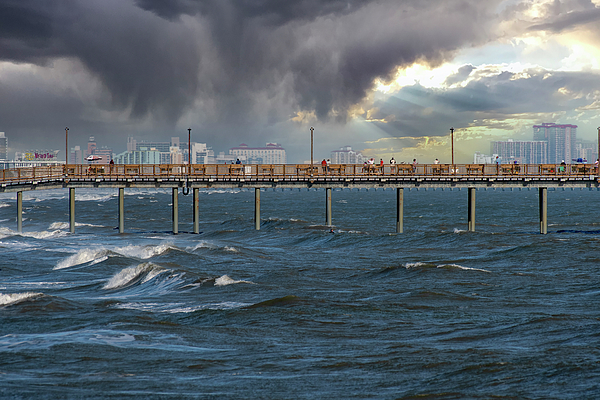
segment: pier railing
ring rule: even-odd
[[[304,164],[273,164],[251,165],[229,164],[129,164],[125,165],[93,164],[70,164],[65,166],[46,166],[5,169],[1,171],[1,181],[3,185],[30,182],[42,182],[72,180],[95,180],[99,179],[110,180],[133,179],[209,179],[224,180],[253,179],[302,179],[336,177],[352,178],[405,177],[476,177],[489,178],[494,176],[543,178],[554,177],[598,176],[598,169],[595,165],[585,164],[571,164],[565,165],[547,164],[419,164],[414,166],[410,164],[382,165],[334,164],[327,166]]]

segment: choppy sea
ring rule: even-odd
[[[125,234],[117,233],[117,190],[78,189],[76,193],[76,233],[69,233],[67,190],[24,192],[23,234],[16,233],[16,194],[0,194],[0,398],[213,399],[456,399],[468,398],[571,399],[600,398],[600,192],[584,190],[548,190],[548,235],[539,235],[538,191],[477,190],[476,232],[467,232],[467,190],[404,190],[404,234],[395,234],[396,193],[392,190],[342,190],[333,192],[333,234],[325,224],[325,190],[266,190],[261,195],[261,230],[254,230],[254,192],[243,190],[200,191],[200,234],[192,234],[192,196],[179,196],[179,235],[172,235],[170,190],[125,190]]]

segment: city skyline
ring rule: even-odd
[[[226,0],[217,2],[137,0],[90,2],[79,0],[41,6],[33,0],[0,0],[0,15],[4,15],[0,37],[0,129],[11,136],[11,152],[35,142],[39,148],[62,149],[64,126],[69,126],[71,143],[82,144],[90,136],[115,149],[123,137],[138,136],[151,141],[177,135],[183,137],[190,127],[196,142],[209,143],[217,149],[243,142],[257,143],[278,142],[289,148],[288,162],[304,161],[310,153],[310,126],[314,127],[315,157],[327,157],[329,150],[346,144],[370,157],[450,162],[450,127],[454,128],[455,161],[468,162],[475,151],[488,148],[489,141],[510,139],[521,140],[530,135],[530,126],[547,121],[576,124],[581,139],[594,140],[600,121],[600,27],[600,0],[433,0],[426,2],[379,0],[301,0],[294,2],[241,2]]]

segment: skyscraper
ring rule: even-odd
[[[8,158],[7,150],[8,151],[7,139],[5,135],[5,132],[0,132],[0,160],[6,161]]]
[[[577,158],[576,147],[576,136],[577,126],[569,124],[559,125],[552,123],[542,123],[542,125],[533,125],[533,139],[536,141],[548,141],[548,153],[547,162],[553,164],[560,164],[563,160],[567,163],[571,163],[573,158]]]

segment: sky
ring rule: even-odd
[[[186,141],[190,127],[193,142],[206,143],[218,153],[243,143],[256,148],[272,141],[284,145],[290,164],[310,160],[310,127],[314,127],[314,159],[329,158],[331,151],[347,145],[369,157],[410,161],[416,157],[421,163],[451,162],[450,128],[454,128],[455,163],[472,163],[474,151],[490,154],[491,140],[532,140],[533,125],[548,122],[578,125],[578,138],[596,141],[600,119],[600,0],[97,0],[0,0],[0,128],[9,139],[9,152],[39,149],[60,150],[59,157],[64,159],[65,127],[69,127],[69,145],[85,147],[89,137],[94,136],[98,145],[111,147],[116,154],[126,150],[127,139],[168,141],[174,135]]]

